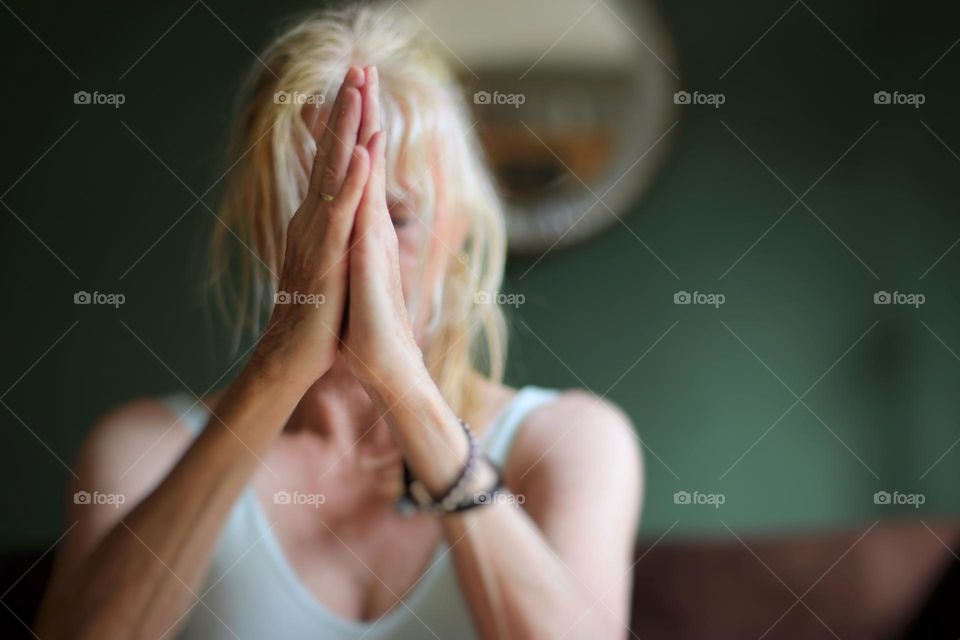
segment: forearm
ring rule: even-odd
[[[597,598],[600,594],[591,594],[553,550],[535,523],[523,509],[507,500],[457,515],[445,516],[443,522],[461,587],[481,637],[487,640],[520,639],[545,639],[618,638],[624,636],[626,628]]]
[[[170,629],[195,601],[212,548],[233,503],[250,478],[263,453],[282,428],[305,389],[274,375],[263,375],[262,370],[249,368],[232,384],[214,410],[207,427],[158,486],[50,589],[38,620],[38,631],[43,638],[103,638],[158,637]]]
[[[621,634],[624,627],[583,586],[552,549],[535,523],[524,510],[507,500],[444,518],[444,529],[452,551],[460,583],[480,633],[486,639],[512,638],[601,637],[613,638]],[[467,456],[468,444],[459,422],[428,375],[413,368],[400,384],[382,383],[373,393],[393,430],[414,476],[422,481],[435,497],[445,491],[461,472]]]
[[[403,456],[413,473],[434,496],[441,494],[457,479],[467,459],[469,445],[457,417],[447,404],[425,368],[411,365],[402,376],[378,378],[377,383],[368,386],[367,390],[390,426]]]

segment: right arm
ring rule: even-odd
[[[209,425],[156,487],[120,519],[110,518],[113,505],[68,504],[68,518],[76,522],[58,554],[56,569],[38,617],[37,632],[42,638],[113,638],[158,637],[177,626],[196,599],[195,595],[203,580],[211,550],[232,505],[251,476],[259,454],[264,452],[300,399],[303,390],[273,374],[247,369],[228,389]],[[75,490],[118,494],[131,502],[138,497],[129,495],[143,477],[142,472],[125,482],[115,482],[116,474],[90,468],[100,454],[89,449],[80,456],[76,470],[84,475],[74,485]],[[98,435],[102,436],[117,431],[109,425]],[[155,456],[140,462],[151,467]]]
[[[67,521],[75,523],[58,550],[54,572],[38,616],[36,631],[44,640],[161,637],[176,631],[195,602],[215,543],[233,504],[250,480],[257,465],[309,387],[328,370],[336,356],[346,293],[348,245],[356,210],[366,182],[370,162],[365,147],[354,144],[361,129],[361,69],[349,69],[321,137],[305,202],[290,221],[279,290],[324,295],[321,307],[292,304],[276,305],[268,327],[248,364],[219,400],[203,433],[191,443],[177,447],[163,442],[166,431],[154,409],[153,428],[128,416],[111,419],[97,428],[80,453],[73,490],[122,494],[132,507],[125,509],[110,505],[68,504]],[[115,459],[124,442],[159,430],[159,438],[146,440],[147,454],[134,463],[135,473],[120,472],[124,462]],[[329,203],[320,194],[335,195]]]

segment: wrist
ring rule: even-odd
[[[378,391],[368,391],[375,403],[384,413],[386,420],[390,424],[405,459],[415,478],[434,496],[442,495],[462,473],[470,455],[470,440],[460,419],[453,413],[438,387],[423,366],[412,378],[405,379],[398,385],[381,385]]]
[[[329,349],[302,339],[294,323],[290,321],[272,323],[261,337],[246,367],[252,377],[271,382],[283,382],[303,387],[304,391],[326,373],[332,365],[336,353],[335,342]]]
[[[299,366],[296,359],[278,349],[261,348],[262,344],[255,351],[238,377],[238,381],[244,385],[255,389],[269,392],[274,391],[286,390],[301,397],[307,390],[325,371],[307,370]]]
[[[429,396],[439,392],[424,362],[420,350],[407,350],[385,359],[363,381],[365,387],[389,406],[403,398],[413,399],[417,397]]]
[[[260,446],[279,432],[302,399],[307,388],[295,382],[280,372],[263,366],[252,366],[247,364],[218,399],[213,411],[210,426],[205,432],[217,433],[233,446],[241,445],[248,450],[258,451]]]

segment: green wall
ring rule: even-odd
[[[960,447],[947,451],[960,435],[960,300],[957,293],[960,246],[929,268],[960,237],[960,158],[960,125],[955,117],[960,46],[920,77],[960,36],[956,10],[933,3],[829,3],[818,0],[796,5],[757,43],[790,2],[672,3],[662,9],[676,41],[682,88],[726,95],[723,107],[681,106],[666,165],[645,199],[601,236],[579,246],[511,264],[507,290],[524,294],[527,302],[513,314],[511,381],[560,387],[585,386],[623,405],[647,447],[646,533],[693,533],[810,528],[867,522],[880,517],[956,516]],[[70,70],[7,10],[0,10],[4,143],[0,166],[3,284],[5,346],[0,364],[2,442],[0,495],[6,512],[0,544],[40,544],[57,536],[66,468],[91,421],[106,408],[132,397],[183,388],[204,392],[229,364],[226,345],[205,315],[198,284],[202,242],[215,220],[202,204],[187,210],[222,172],[221,145],[239,78],[283,18],[308,3],[207,1],[191,9],[158,43],[157,39],[192,5],[180,2],[152,5],[9,2],[9,6]],[[77,289],[124,293],[128,302],[119,309],[72,304]],[[125,93],[120,109],[74,105],[73,93],[82,90]],[[925,494],[921,510],[873,504],[875,490]],[[877,290],[924,293],[922,307],[873,305]],[[723,293],[721,308],[674,305],[679,290]],[[921,108],[873,103],[875,90],[925,94]],[[675,505],[677,490],[724,494],[723,507]],[[795,206],[727,273],[729,268],[796,200],[816,181],[804,202]],[[122,124],[137,134],[189,186],[185,187]],[[728,473],[724,474],[797,400],[803,398]],[[676,278],[636,240],[635,233],[676,273]],[[19,178],[75,122],[74,128],[24,176]],[[870,132],[817,182],[874,122]],[[721,81],[720,77],[755,42],[755,46]],[[217,188],[203,198],[214,208]]]

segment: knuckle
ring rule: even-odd
[[[331,226],[346,221],[349,217],[349,210],[340,202],[336,200],[331,202],[327,209],[327,217]]]
[[[331,164],[327,164],[322,168],[321,176],[323,184],[328,186],[336,184],[339,177],[339,173],[336,167]]]
[[[331,146],[327,136],[321,136],[317,144],[315,158],[319,159],[323,159],[329,152],[330,146]]]
[[[327,140],[328,136],[322,136],[317,144],[317,150],[314,159],[317,164],[323,163],[329,154],[331,143]]]

